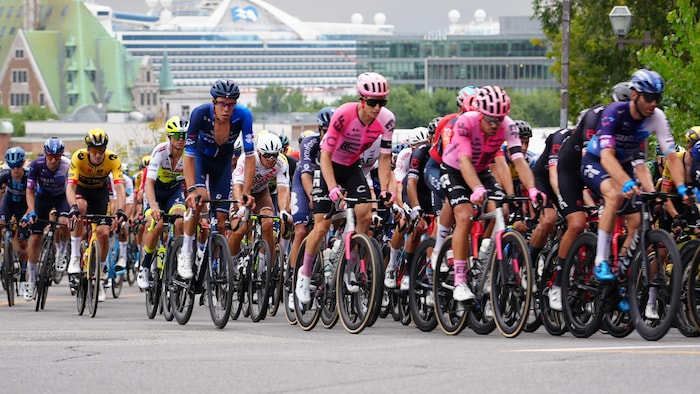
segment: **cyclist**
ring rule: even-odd
[[[28,262],[30,269],[30,276],[34,273],[30,280],[32,289],[34,288],[37,260],[39,256],[42,236],[46,223],[36,222],[36,219],[49,220],[52,208],[59,212],[68,212],[70,208],[66,198],[66,183],[70,162],[68,158],[63,157],[65,146],[61,139],[54,137],[50,137],[44,143],[44,155],[32,161],[28,175],[26,196],[27,200],[27,209],[22,221],[31,224],[31,235],[29,239]],[[69,234],[67,217],[58,219],[67,226],[57,227],[55,234],[56,246],[55,267],[58,272],[66,271]],[[28,293],[24,297],[30,299]]]
[[[602,113],[596,134],[590,140],[586,154],[582,158],[581,174],[587,186],[594,192],[604,197],[604,209],[599,219],[597,248],[594,273],[598,280],[608,281],[616,278],[606,260],[609,254],[611,235],[615,222],[617,211],[621,206],[624,198],[630,198],[641,192],[635,180],[635,170],[644,190],[653,191],[654,187],[648,169],[644,163],[645,152],[640,153],[642,147],[651,133],[655,133],[661,150],[668,159],[671,177],[679,194],[684,195],[684,201],[688,202],[687,189],[684,182],[683,166],[677,155],[670,155],[675,149],[675,144],[664,112],[656,107],[661,101],[664,90],[664,81],[656,71],[641,69],[634,73],[631,79],[631,101],[610,104]],[[650,294],[650,300],[655,306],[655,298]]]
[[[248,107],[236,104],[240,94],[239,86],[232,80],[219,79],[215,82],[210,90],[212,101],[197,107],[191,113],[185,148],[184,173],[187,188],[186,205],[194,210],[194,219],[186,222],[184,228],[184,243],[178,255],[178,274],[185,279],[192,278],[193,251],[195,232],[203,205],[198,199],[225,199],[231,196],[231,182],[232,178],[231,165],[236,140],[241,134],[245,159],[245,170],[242,194],[250,196],[255,168],[255,156],[252,126],[252,115]],[[229,211],[229,205],[217,205],[218,231],[223,234],[225,224]],[[255,207],[254,197],[247,200],[248,206]]]
[[[308,134],[300,143],[300,159],[298,165],[298,170],[293,175],[291,194],[291,212],[294,223],[294,237],[289,258],[290,267],[295,268],[297,253],[302,241],[308,235],[310,215],[312,208],[312,191],[314,172],[320,169],[319,165],[320,153],[320,143],[329,127],[331,119],[336,109],[335,107],[324,107],[317,113],[318,133]],[[290,293],[290,307],[294,304]]]
[[[291,220],[289,213],[290,196],[289,189],[289,169],[286,160],[281,157],[282,145],[280,138],[271,132],[258,135],[257,142],[257,148],[255,152],[255,169],[253,185],[251,189],[252,195],[256,202],[253,212],[258,214],[269,215],[275,215],[275,210],[269,188],[270,181],[275,180],[280,216],[284,220]],[[242,200],[244,179],[247,162],[241,158],[238,162],[233,174],[233,195],[235,199]],[[229,248],[232,255],[232,261],[238,264],[241,242],[247,230],[247,224],[245,223],[229,235]],[[274,234],[274,222],[270,219],[261,220],[263,238],[270,246],[272,261],[275,261],[276,256]],[[232,224],[233,229],[237,227],[233,222]],[[235,219],[241,219],[239,215]]]
[[[373,144],[376,139],[381,138],[381,152],[379,160],[379,173],[381,188],[380,197],[385,198],[392,204],[396,186],[391,173],[391,146],[395,120],[394,114],[386,108],[389,85],[385,77],[377,73],[369,72],[358,75],[357,82],[359,103],[347,103],[338,108],[331,119],[329,131],[321,143],[320,172],[315,172],[313,194],[314,227],[306,238],[306,246],[302,265],[294,293],[301,303],[308,303],[311,299],[309,286],[313,263],[320,247],[321,239],[329,232],[330,220],[323,217],[331,210],[331,204],[345,197],[362,198],[370,198],[370,192],[358,162],[361,154]],[[371,223],[371,204],[357,204],[355,208],[357,232],[367,233]],[[359,292],[359,287],[351,283],[354,278],[348,275],[344,279],[349,292]]]
[[[137,216],[138,219],[143,219],[143,214],[147,203],[144,190],[145,184],[145,180],[148,166],[149,166],[151,158],[150,154],[143,156],[139,164],[139,170],[135,178],[135,190],[137,190],[135,194],[135,206],[134,210],[138,213]],[[138,227],[139,227],[136,232],[136,240],[138,245],[143,245],[143,238],[145,226],[142,222]]]
[[[28,179],[28,170],[24,168],[26,156],[24,149],[18,146],[8,148],[5,154],[5,162],[9,168],[0,170],[0,187],[3,195],[0,204],[0,223],[10,222],[13,216],[18,223],[27,210],[27,203],[26,194]],[[36,263],[32,266],[27,267],[27,247],[29,236],[29,228],[18,226],[13,236],[13,244],[19,247],[19,258],[22,268],[22,273],[19,290],[21,295],[27,300],[32,300],[34,296],[34,286],[36,274]]]
[[[164,212],[170,214],[184,214],[185,208],[185,199],[183,187],[184,179],[184,159],[183,152],[187,133],[188,121],[181,119],[178,115],[168,119],[166,123],[166,130],[168,141],[158,144],[153,150],[146,175],[144,188],[146,199],[145,215],[148,225],[143,238],[144,255],[137,278],[138,286],[142,289],[148,289],[153,262],[153,257],[165,225],[160,214]],[[183,231],[183,219],[177,219],[174,224],[174,236],[180,236]]]
[[[670,199],[665,202],[665,208],[667,215],[661,215],[659,222],[659,227],[671,233],[675,227],[685,227],[682,223],[695,223],[699,219],[697,210],[693,204],[683,204]],[[700,126],[695,126],[685,131],[685,149],[670,154],[676,154],[679,158],[684,168],[685,180],[686,187],[693,187],[693,175],[691,168],[693,160],[692,155],[693,146],[700,140]],[[673,185],[668,160],[663,168],[661,186],[661,192],[672,192]]]
[[[408,162],[406,174],[403,178],[401,186],[402,194],[398,193],[397,198],[401,197],[401,201],[409,207],[407,214],[413,222],[420,219],[424,213],[434,213],[432,193],[425,182],[424,175],[424,168],[429,156],[429,130],[425,127],[416,127],[413,132],[409,141],[413,147]],[[384,283],[387,288],[396,288],[396,268],[398,264],[397,260],[403,246],[405,234],[408,228],[405,224],[405,217],[401,216],[399,228],[404,231],[394,230],[390,246],[391,252]],[[405,260],[411,263],[414,251],[417,247],[425,225],[425,221],[419,220],[405,242]],[[409,276],[405,274],[400,285],[401,290],[407,290],[409,285]]]
[[[289,169],[290,178],[292,177],[296,169],[300,155],[299,151],[294,151],[290,145],[289,139],[283,132],[279,137],[281,141],[282,145],[282,154],[286,157]]]
[[[510,99],[504,90],[497,86],[486,86],[479,89],[477,94],[478,112],[466,112],[457,119],[451,143],[444,149],[441,182],[453,211],[456,224],[454,231],[453,245],[454,259],[454,284],[453,299],[460,302],[475,298],[466,281],[467,268],[468,240],[473,212],[472,204],[481,204],[488,190],[503,192],[501,188],[496,182],[489,168],[504,141],[507,141],[509,150],[521,181],[525,187],[531,200],[536,201],[541,194],[535,186],[533,176],[523,154],[519,136],[519,131],[512,119],[508,117],[510,110]]]
[[[593,199],[585,185],[580,173],[582,155],[588,145],[590,138],[595,134],[601,115],[605,109],[605,105],[596,105],[584,111],[573,130],[556,132],[553,136],[552,145],[561,144],[558,152],[550,151],[549,164],[550,168],[554,167],[557,174],[556,180],[550,183],[558,201],[557,205],[560,215],[565,218],[567,222],[566,229],[560,240],[557,260],[555,269],[559,271],[563,266],[570,248],[574,241],[587,228],[587,214],[584,207],[594,205]],[[556,275],[548,296],[550,308],[556,311],[562,311],[561,284],[561,275]],[[630,101],[631,90],[629,82],[622,82],[615,85],[612,90],[612,96],[613,102],[624,100]],[[636,229],[639,225],[636,215],[631,215],[627,217],[627,229]],[[629,237],[624,241],[628,245],[633,238]]]
[[[118,155],[112,151],[107,149],[108,137],[104,130],[97,128],[88,130],[85,140],[87,148],[79,149],[73,154],[69,171],[66,192],[66,196],[69,204],[71,216],[90,214],[107,215],[109,200],[109,175],[112,174],[114,181],[114,190],[116,194],[116,206],[112,207],[120,223],[127,219],[124,209],[125,205],[125,195],[121,161]],[[77,221],[71,236],[71,257],[68,269],[69,274],[73,275],[81,273],[80,258],[80,242],[86,233],[82,221]],[[105,268],[108,252],[110,224],[119,224],[105,219],[99,222],[96,230],[100,253],[99,260],[101,269]],[[104,284],[100,282],[98,298],[100,302],[105,300]]]

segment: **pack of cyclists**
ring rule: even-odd
[[[357,233],[373,234],[379,211],[390,212],[381,219],[393,225],[386,241],[385,264],[381,282],[385,289],[409,290],[409,275],[397,282],[400,256],[411,264],[418,244],[426,235],[435,237],[435,246],[424,256],[432,273],[446,237],[452,235],[450,262],[454,269],[453,301],[460,303],[476,298],[468,276],[472,266],[470,242],[475,210],[490,195],[519,195],[529,198],[531,205],[508,207],[509,211],[539,212],[537,223],[514,228],[528,233],[530,261],[537,261],[560,218],[566,223],[555,260],[555,270],[561,269],[573,243],[588,226],[588,206],[600,207],[594,270],[597,282],[619,281],[618,265],[609,260],[613,227],[624,200],[655,190],[678,194],[683,198],[666,202],[659,228],[671,231],[700,219],[691,197],[700,185],[700,126],[688,127],[682,149],[675,142],[663,110],[659,109],[665,82],[656,71],[642,69],[612,88],[613,102],[585,110],[573,128],[559,130],[548,136],[542,153],[537,158],[527,149],[534,132],[527,121],[510,119],[511,99],[500,86],[466,86],[457,93],[455,114],[443,114],[411,130],[407,143],[396,155],[392,140],[397,119],[389,107],[390,87],[386,77],[370,71],[357,76],[357,101],[322,109],[317,113],[318,128],[301,133],[298,152],[291,151],[288,137],[270,130],[254,134],[252,111],[237,102],[241,92],[234,80],[217,80],[210,89],[211,101],[195,108],[188,120],[175,116],[165,121],[166,140],[145,157],[135,180],[125,178],[120,157],[108,148],[108,134],[102,129],[89,129],[85,138],[86,147],[65,158],[63,141],[53,136],[45,141],[44,154],[28,164],[22,147],[10,147],[5,154],[6,169],[0,171],[0,185],[4,194],[0,203],[0,222],[18,222],[14,235],[21,267],[20,292],[27,301],[34,298],[37,260],[46,219],[57,219],[56,212],[67,212],[72,219],[87,214],[109,215],[96,226],[101,268],[106,264],[110,232],[125,231],[123,225],[144,218],[139,240],[142,250],[136,283],[146,290],[156,269],[154,255],[164,229],[163,214],[192,216],[193,220],[176,219],[173,233],[184,240],[177,255],[176,276],[191,280],[204,239],[196,235],[207,199],[235,201],[216,206],[218,232],[227,235],[233,263],[238,264],[246,223],[238,224],[246,210],[266,216],[276,216],[293,228],[292,240],[283,240],[272,221],[262,220],[262,234],[274,256],[276,243],[292,268],[300,260],[299,274],[284,302],[289,309],[314,303],[311,286],[314,262],[332,225],[327,214],[345,198],[378,198],[380,203],[361,203],[354,206]],[[85,230],[80,220],[69,234],[66,225],[57,233],[55,269],[73,276],[80,273],[80,246]],[[637,208],[624,212],[628,236],[622,244],[621,259],[630,258],[626,253],[642,220]],[[560,284],[564,275],[557,275],[546,291],[550,309],[561,312],[565,298]],[[644,314],[649,319],[660,319],[654,288],[650,289]],[[348,293],[360,292],[353,271],[338,273]],[[655,134],[658,155],[664,162],[651,161],[647,155],[650,134]],[[118,268],[126,266],[126,231],[120,237]],[[624,296],[617,305],[622,313],[630,310]],[[359,264],[360,257],[349,253],[350,264]],[[427,305],[433,305],[437,298],[430,290]],[[100,286],[100,300],[104,300],[104,286]],[[657,186],[653,174],[660,173]],[[306,245],[299,256],[301,241]]]

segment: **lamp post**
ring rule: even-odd
[[[618,45],[618,49],[623,49],[625,44],[643,44],[645,48],[654,43],[656,41],[651,38],[650,31],[646,30],[643,39],[625,39],[630,30],[633,17],[633,15],[627,6],[615,6],[608,15],[613,29],[614,34],[618,37],[616,41]]]
[[[561,97],[560,120],[560,128],[565,129],[568,124],[569,79],[569,62],[570,40],[570,0],[563,0],[562,7],[562,42],[561,65],[561,80],[560,93]]]

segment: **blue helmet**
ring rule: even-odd
[[[640,69],[634,73],[630,82],[631,88],[640,93],[646,92],[647,93],[658,93],[660,94],[664,92],[664,80],[657,72],[646,69]]]
[[[65,146],[61,139],[57,137],[50,137],[45,141],[44,148],[44,153],[54,155],[62,155],[64,152]]]
[[[317,119],[319,127],[320,128],[325,127],[329,127],[330,121],[332,117],[332,116],[336,110],[336,107],[332,107],[328,106],[330,107],[325,107],[320,110],[317,115]]]
[[[235,82],[231,80],[220,79],[215,82],[212,87],[210,91],[212,97],[215,98],[219,97],[224,98],[231,98],[238,99],[240,95],[240,91],[239,88]]]
[[[700,140],[693,145],[693,146],[691,150],[691,155],[694,160],[700,160]]]
[[[6,151],[5,156],[5,160],[7,164],[10,168],[18,168],[23,166],[25,161],[26,155],[25,151],[20,147],[11,147]]]

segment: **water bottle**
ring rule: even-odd
[[[161,269],[163,268],[166,254],[166,249],[165,245],[161,244],[157,252],[157,266],[160,270]]]
[[[479,255],[478,253],[479,260],[483,263],[484,263],[488,260],[489,254],[489,248],[492,241],[490,238],[486,238],[482,240],[479,250]]]
[[[324,278],[329,279],[331,275],[332,271],[331,255],[333,252],[331,248],[326,248],[323,252],[322,254],[324,266]]]

